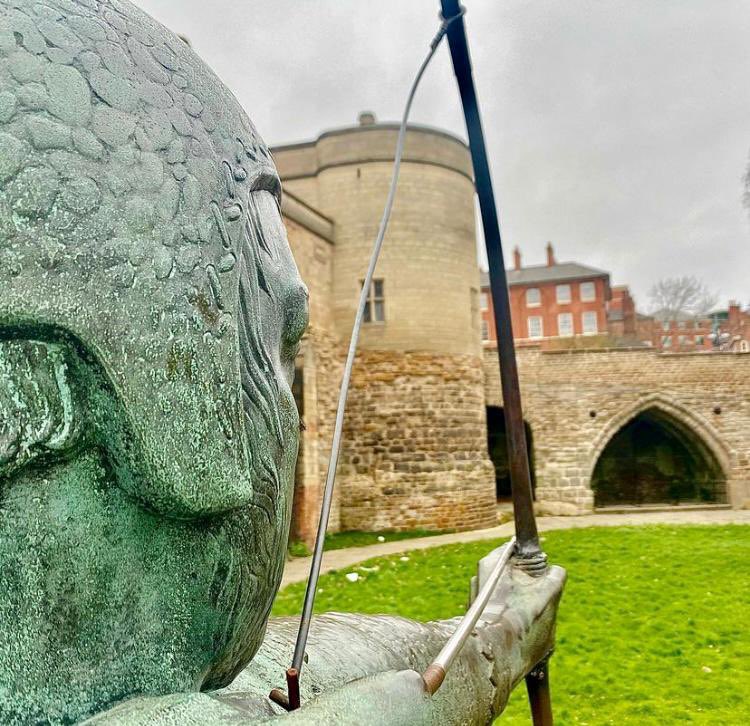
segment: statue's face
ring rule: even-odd
[[[123,418],[119,434],[106,419],[92,425],[116,472],[118,484],[152,511],[180,519],[203,518],[263,502],[269,486],[256,487],[259,474],[275,480],[273,491],[288,491],[292,469],[285,454],[295,450],[297,421],[289,390],[293,354],[305,324],[305,294],[284,235],[278,208],[279,183],[269,152],[236,101],[188,47],[126,1],[113,4],[55,3],[55,37],[44,40],[45,6],[27,0],[0,18],[0,92],[14,100],[0,131],[0,336],[68,343],[99,368]],[[39,90],[37,103],[27,104],[29,83]]]
[[[50,692],[53,672],[61,682],[108,658],[112,692],[126,693],[132,684],[116,680],[117,664],[145,692],[222,684],[246,662],[257,647],[281,574],[289,522],[299,420],[290,388],[295,355],[307,321],[307,295],[291,255],[279,211],[279,182],[269,152],[232,95],[186,45],[125,0],[107,3],[20,0],[0,16],[0,160],[0,541],[10,533],[19,540],[0,556],[24,552],[14,571],[39,574],[38,582],[21,580],[0,599],[0,619],[31,601],[44,603],[12,637],[15,654],[21,634],[48,639],[47,666],[29,656],[4,663],[5,645],[0,642],[0,677],[29,685],[33,668],[43,693]],[[111,632],[124,639],[122,649],[152,656],[127,663],[97,650],[111,642]],[[34,536],[23,528],[34,523],[41,543],[27,548]],[[57,577],[68,579],[51,592],[49,584]],[[73,564],[86,572],[72,579]],[[166,661],[180,666],[169,676]]]

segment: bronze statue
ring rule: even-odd
[[[552,647],[554,616],[565,574],[556,567],[539,579],[515,570],[504,578],[486,618],[435,698],[424,695],[418,673],[440,647],[452,624],[341,615],[322,616],[313,627],[303,688],[304,708],[287,715],[266,696],[281,681],[296,630],[293,620],[266,624],[284,565],[299,422],[290,386],[295,356],[307,322],[307,295],[288,246],[280,213],[280,185],[269,152],[236,100],[188,46],[126,0],[0,0],[0,573],[0,723],[167,724],[254,723],[274,717],[301,723],[485,723],[501,710],[511,689]]]

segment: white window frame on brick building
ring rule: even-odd
[[[528,338],[543,338],[543,321],[541,316],[529,316],[527,319]]]
[[[559,313],[557,317],[558,329],[558,335],[561,337],[570,337],[574,335],[574,326],[572,313],[567,312],[563,313]]]
[[[372,280],[364,310],[363,323],[370,323],[381,324],[385,322],[385,309],[384,278],[378,278]],[[362,286],[365,281],[361,281]]]
[[[670,321],[669,321],[664,320],[662,324],[662,329],[664,332],[668,332],[670,330],[671,326],[671,325]]]
[[[526,307],[537,307],[541,305],[541,294],[539,288],[528,288],[525,293]]]
[[[580,283],[580,297],[581,301],[586,302],[591,302],[596,300],[596,287],[594,282],[590,281]]]
[[[582,314],[582,330],[584,335],[594,335],[598,334],[598,316],[596,311],[584,311]]]
[[[483,312],[489,310],[489,296],[487,292],[480,292],[480,308]]]
[[[672,343],[672,339],[671,336],[663,336],[662,339],[662,347],[666,348],[667,347],[671,347]]]
[[[571,302],[571,284],[558,284],[556,287],[556,302],[559,304],[566,304]]]

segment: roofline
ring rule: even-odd
[[[561,281],[576,280],[586,280],[602,278],[611,278],[611,273],[604,271],[592,269],[590,273],[572,276],[549,277],[549,278],[514,282],[510,280],[507,281],[508,287],[535,285],[543,283],[549,283]],[[508,273],[516,271],[514,268],[506,268],[506,278]],[[538,269],[545,269],[545,265],[538,265]],[[488,288],[490,284],[483,284],[482,288]],[[485,275],[489,273],[484,270],[479,271]],[[576,264],[574,263],[559,263],[562,264]],[[521,268],[525,270],[531,268]]]
[[[594,272],[587,274],[555,277],[517,282],[508,281],[508,286],[511,287],[517,286],[536,285],[544,283],[548,283],[564,281],[587,280],[602,278],[609,278],[611,273],[603,272]]]
[[[282,215],[316,235],[330,244],[334,244],[334,222],[291,192],[285,192],[282,197],[281,206]]]
[[[557,260],[553,266],[574,265],[578,265],[587,267],[587,269],[603,274],[610,274],[609,272],[596,268],[590,267],[574,261],[567,261],[557,262]],[[552,266],[542,262],[541,264],[522,266],[520,270],[534,270],[547,269]]]
[[[294,200],[294,201],[325,221],[333,225],[336,221],[326,214],[325,214],[305,201],[298,195],[286,189],[282,189],[282,196],[288,196]]]
[[[316,169],[315,173],[307,173],[284,176],[282,178],[282,185],[290,181],[313,178],[327,170],[348,166],[360,166],[365,164],[378,163],[384,163],[393,164],[393,156],[387,157],[365,157],[354,160],[331,163],[322,165]],[[435,161],[409,157],[405,155],[401,160],[402,165],[413,164],[422,164],[448,170],[457,174],[468,180],[474,186],[474,180],[472,176],[464,171],[453,166]]]
[[[358,125],[333,128],[323,132],[313,140],[274,145],[270,147],[271,153],[313,147],[321,140],[328,137],[353,133],[359,133],[377,130],[400,130],[400,124],[395,122],[383,122],[362,126]],[[428,125],[408,123],[406,131],[414,131],[436,135],[453,141],[469,151],[469,146],[465,140],[449,131]]]

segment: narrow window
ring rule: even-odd
[[[573,317],[571,313],[560,313],[558,316],[558,336],[572,336],[574,332],[573,329]]]
[[[585,311],[582,316],[582,326],[584,334],[595,334],[598,332],[597,311]]]
[[[480,296],[480,305],[482,311],[487,311],[489,308],[489,297],[486,292],[482,292]]]
[[[385,322],[385,315],[384,308],[385,304],[384,297],[384,279],[373,279],[370,288],[365,306],[363,319],[365,323],[380,323]],[[360,284],[365,284],[362,280]]]
[[[662,327],[663,331],[668,332],[670,329],[670,323],[669,321],[665,321],[662,323]]]
[[[696,335],[698,336],[695,336],[695,344],[700,346],[704,345],[704,336],[700,335]]]
[[[542,320],[541,316],[530,316],[528,319],[528,334],[529,338],[541,338],[543,334],[542,324]]]
[[[556,299],[557,303],[570,303],[571,299],[571,286],[567,284],[556,285]]]
[[[535,307],[541,304],[540,294],[540,290],[537,288],[528,288],[526,291],[526,303],[527,307]]]
[[[662,341],[662,346],[666,348],[667,347],[671,347],[671,336],[663,336]]]
[[[596,300],[596,291],[594,282],[584,282],[580,284],[580,295],[581,301],[588,302]]]
[[[487,319],[482,319],[481,324],[481,332],[483,341],[489,341],[489,325]]]

